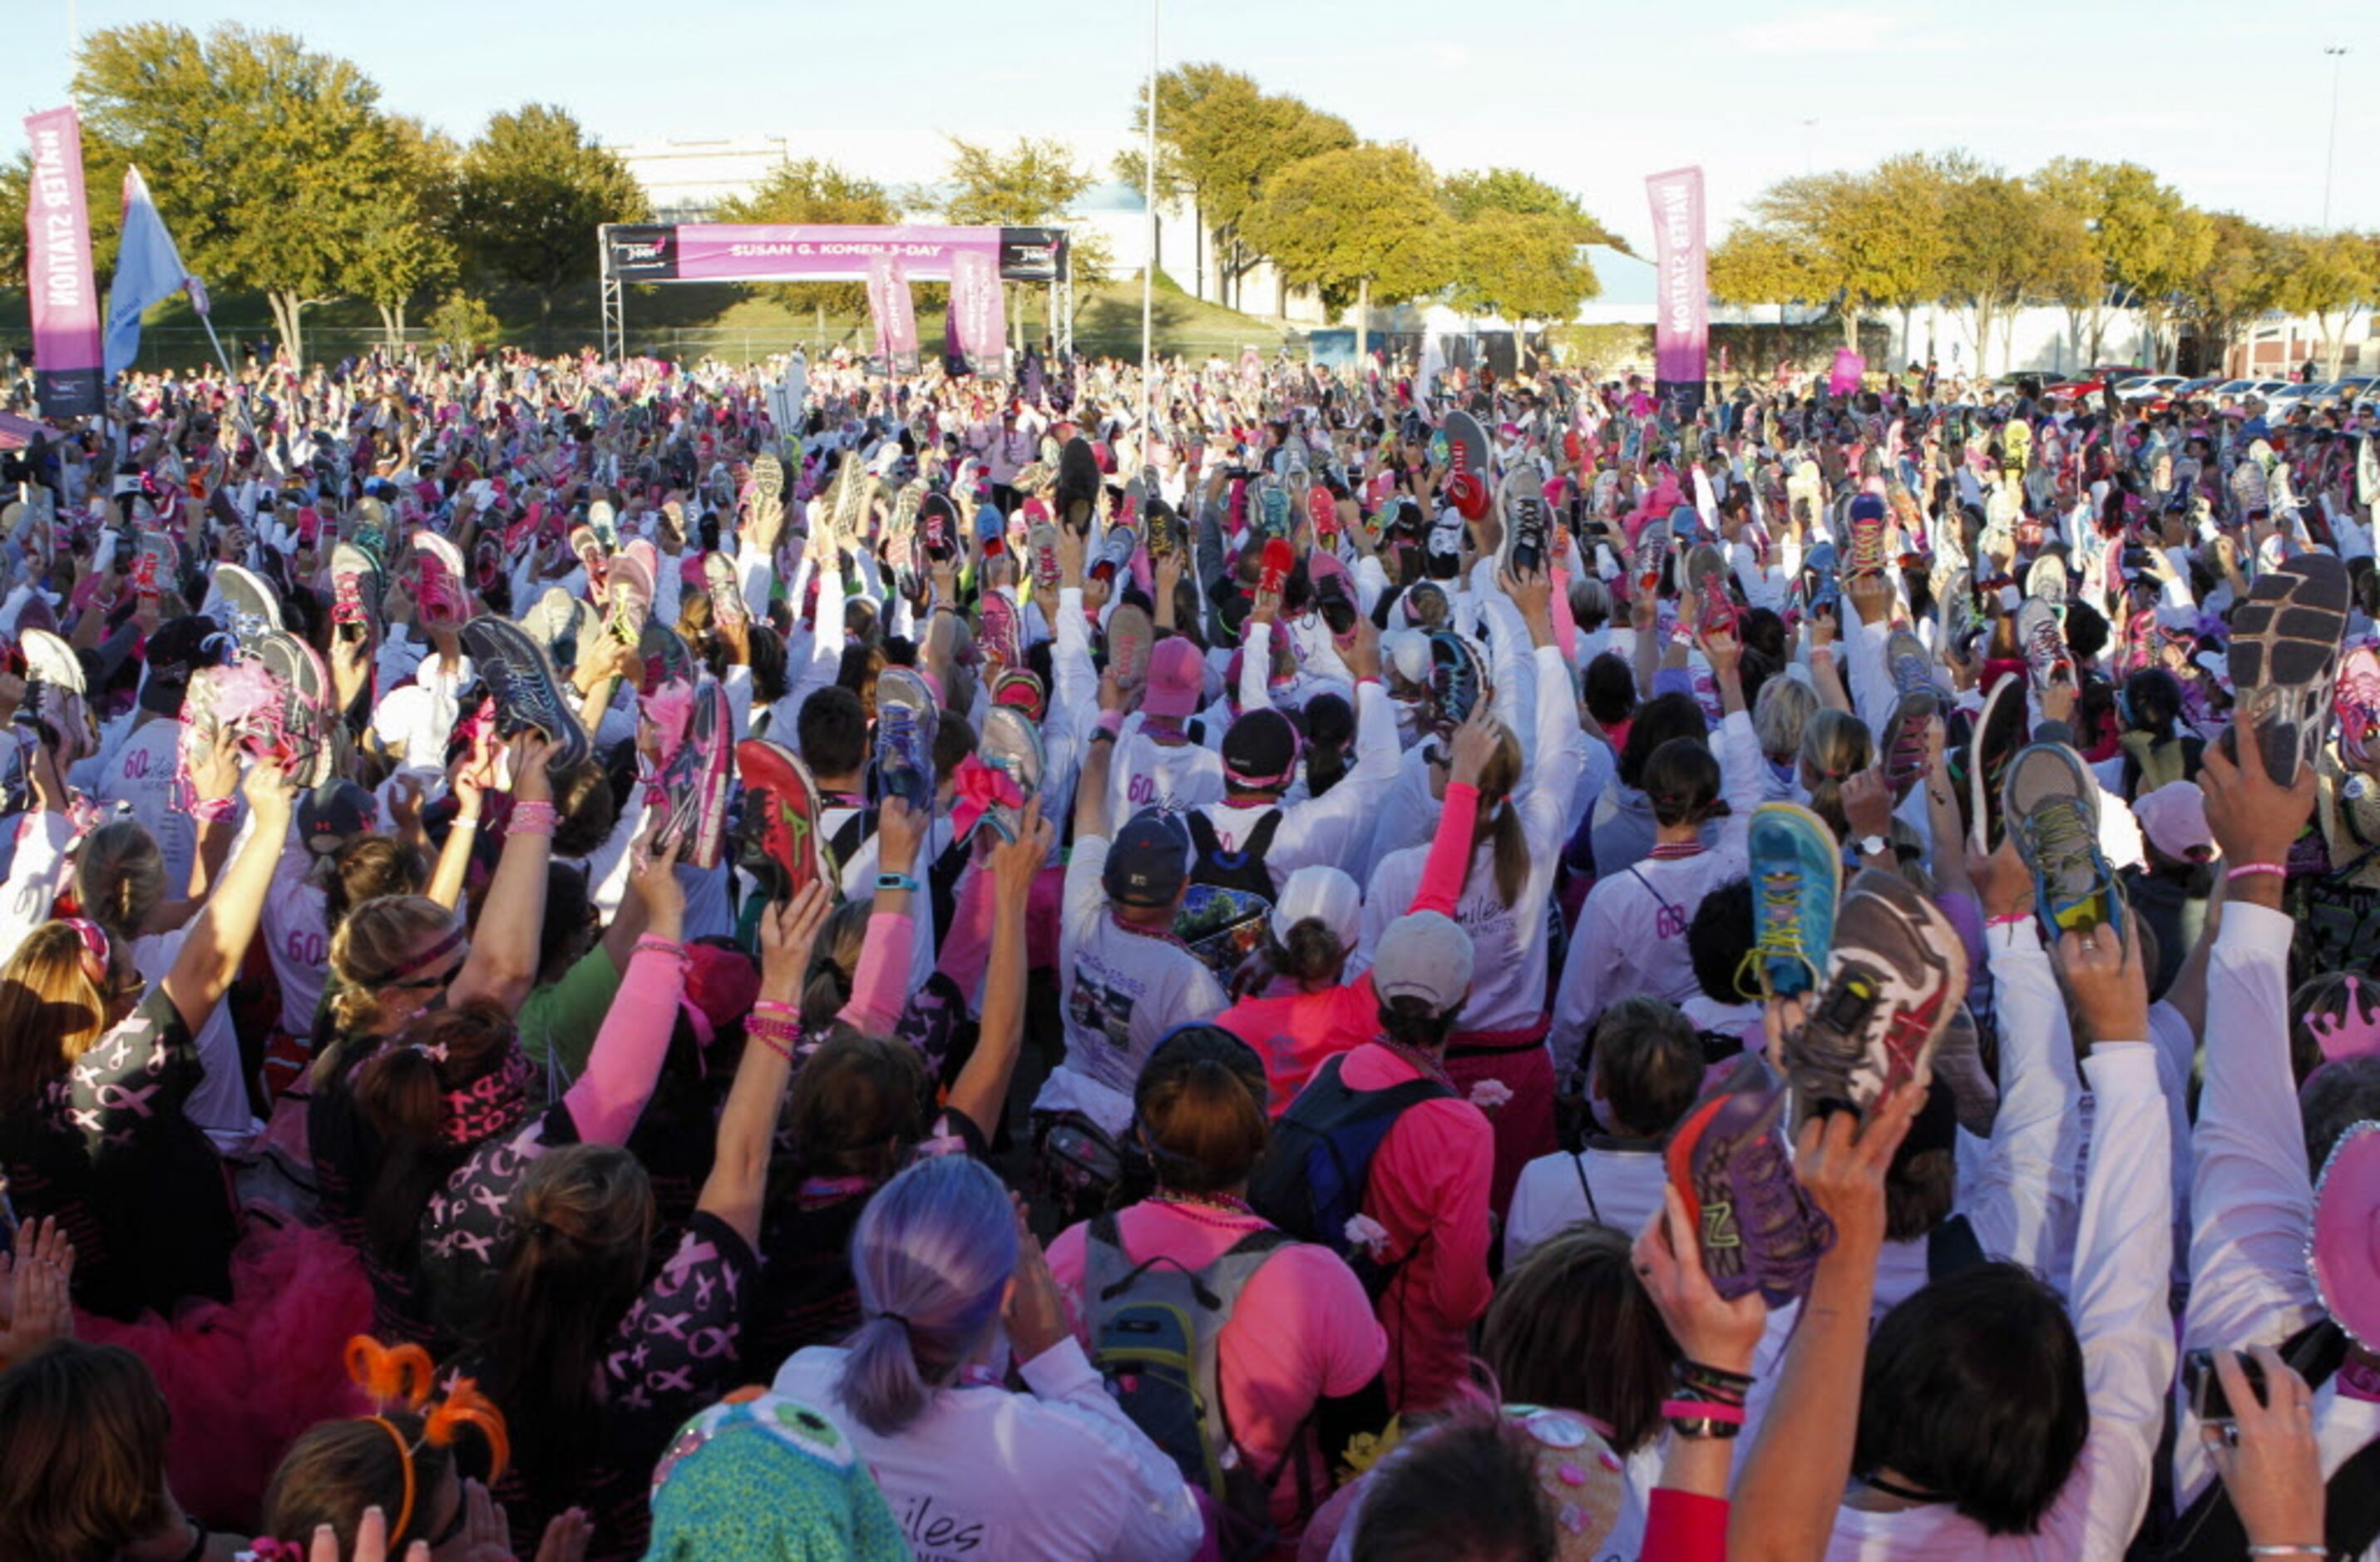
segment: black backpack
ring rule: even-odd
[[[1358,1091],[1342,1080],[1342,1056],[1327,1059],[1274,1128],[1268,1148],[1251,1177],[1250,1203],[1265,1219],[1298,1239],[1327,1246],[1347,1262],[1376,1301],[1409,1254],[1384,1263],[1366,1245],[1349,1239],[1345,1227],[1362,1211],[1372,1163],[1391,1129],[1405,1111],[1428,1100],[1452,1097],[1455,1092],[1439,1080],[1423,1077],[1378,1091]]]
[[[1225,851],[1212,823],[1203,809],[1192,809],[1184,817],[1194,848],[1194,859],[1188,882],[1243,891],[1261,897],[1269,907],[1277,893],[1264,860],[1283,816],[1280,808],[1269,810],[1257,822],[1238,851]]]

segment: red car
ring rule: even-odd
[[[2109,384],[2133,376],[2150,374],[2156,371],[2138,365],[2107,364],[2086,368],[2071,378],[2046,386],[2044,396],[2081,399],[2096,397]]]

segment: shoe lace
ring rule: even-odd
[[[2078,868],[2090,869],[2095,832],[2079,801],[2059,796],[2036,804],[2027,818],[2046,883],[2063,888],[2071,885]]]
[[[1754,954],[1763,961],[1791,959],[1811,970],[1815,969],[1806,951],[1800,908],[1802,876],[1790,869],[1781,869],[1760,875],[1759,930]]]

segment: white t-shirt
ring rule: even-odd
[[[100,800],[126,805],[157,843],[164,860],[166,898],[187,897],[195,854],[195,824],[188,812],[175,805],[174,789],[183,723],[161,717],[145,722],[129,733],[117,751],[102,767],[97,785]]]
[[[1068,985],[1062,1003],[1067,1052],[1034,1103],[1035,1111],[1081,1111],[1111,1135],[1123,1132],[1132,1117],[1132,1091],[1143,1065],[1165,1031],[1185,1022],[1208,1019],[1226,1007],[1226,995],[1208,968],[1168,934],[1128,929],[1114,918],[1101,880],[1111,844],[1104,836],[1077,840],[1065,872],[1060,969]]]
[[[1519,1173],[1504,1232],[1504,1264],[1508,1272],[1533,1249],[1577,1222],[1591,1221],[1634,1236],[1662,1205],[1667,1178],[1665,1160],[1658,1143],[1622,1144],[1597,1138],[1577,1155],[1561,1151],[1532,1160]]]
[[[261,933],[282,995],[281,1028],[294,1037],[309,1036],[326,981],[329,936],[324,890],[308,879],[315,859],[302,848],[285,850],[276,867],[273,885],[262,912]]]
[[[1184,1562],[1205,1536],[1201,1512],[1173,1462],[1123,1413],[1071,1336],[1020,1368],[1031,1396],[990,1386],[945,1388],[936,1393],[921,1417],[891,1437],[872,1434],[844,1407],[836,1385],[847,1351],[832,1347],[797,1351],[775,1374],[775,1391],[833,1414],[873,1474],[918,1562]]]

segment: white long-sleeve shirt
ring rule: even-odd
[[[2083,1067],[2095,1103],[2092,1140],[2070,1297],[2082,1357],[2090,1430],[2076,1465],[2034,1535],[1995,1535],[1943,1502],[1884,1512],[1840,1507],[1826,1555],[1833,1562],[1871,1562],[1906,1558],[2053,1562],[2120,1557],[2145,1511],[2165,1393],[2172,1375],[2176,1352],[2167,1303],[2170,1239],[2169,1134],[2155,1050],[2145,1041],[2097,1045]]]
[[[1298,800],[1232,806],[1219,801],[1197,810],[1208,819],[1222,850],[1237,852],[1265,816],[1278,809],[1281,815],[1265,857],[1265,865],[1276,889],[1300,866],[1325,865],[1350,871],[1358,864],[1369,836],[1380,790],[1395,777],[1401,758],[1394,716],[1384,689],[1377,680],[1368,680],[1358,687],[1355,703],[1356,724],[1354,763],[1346,775],[1324,795]]]
[[[2266,906],[2227,903],[2208,969],[2204,1080],[2192,1143],[2191,1294],[2183,1320],[2183,1347],[2241,1349],[2259,1343],[2276,1347],[2323,1314],[2304,1258],[2314,1204],[2301,1110],[2289,1059],[2288,957],[2294,923]],[[2334,1374],[2313,1395],[2314,1427],[2325,1480],[2354,1452],[2380,1436],[2380,1403],[2340,1397]],[[2175,1476],[2176,1503],[2186,1508],[2215,1476],[2189,1406],[2178,1396]]]
[[[1601,1012],[1624,997],[1644,994],[1679,1004],[1701,991],[1688,952],[1687,930],[1705,895],[1748,873],[1746,844],[1750,816],[1757,805],[1765,768],[1748,714],[1740,711],[1728,714],[1717,734],[1730,813],[1721,820],[1712,846],[1688,856],[1650,858],[1599,878],[1584,903],[1553,1004],[1552,1044],[1558,1068],[1573,1065]]]
[[[1013,1394],[995,1386],[948,1387],[935,1391],[920,1418],[889,1437],[869,1433],[844,1407],[838,1387],[846,1350],[814,1347],[796,1352],[775,1375],[775,1390],[832,1414],[868,1466],[921,1562],[1182,1562],[1197,1549],[1205,1534],[1201,1512],[1174,1463],[1125,1415],[1071,1335],[1020,1368],[1031,1395]]]

